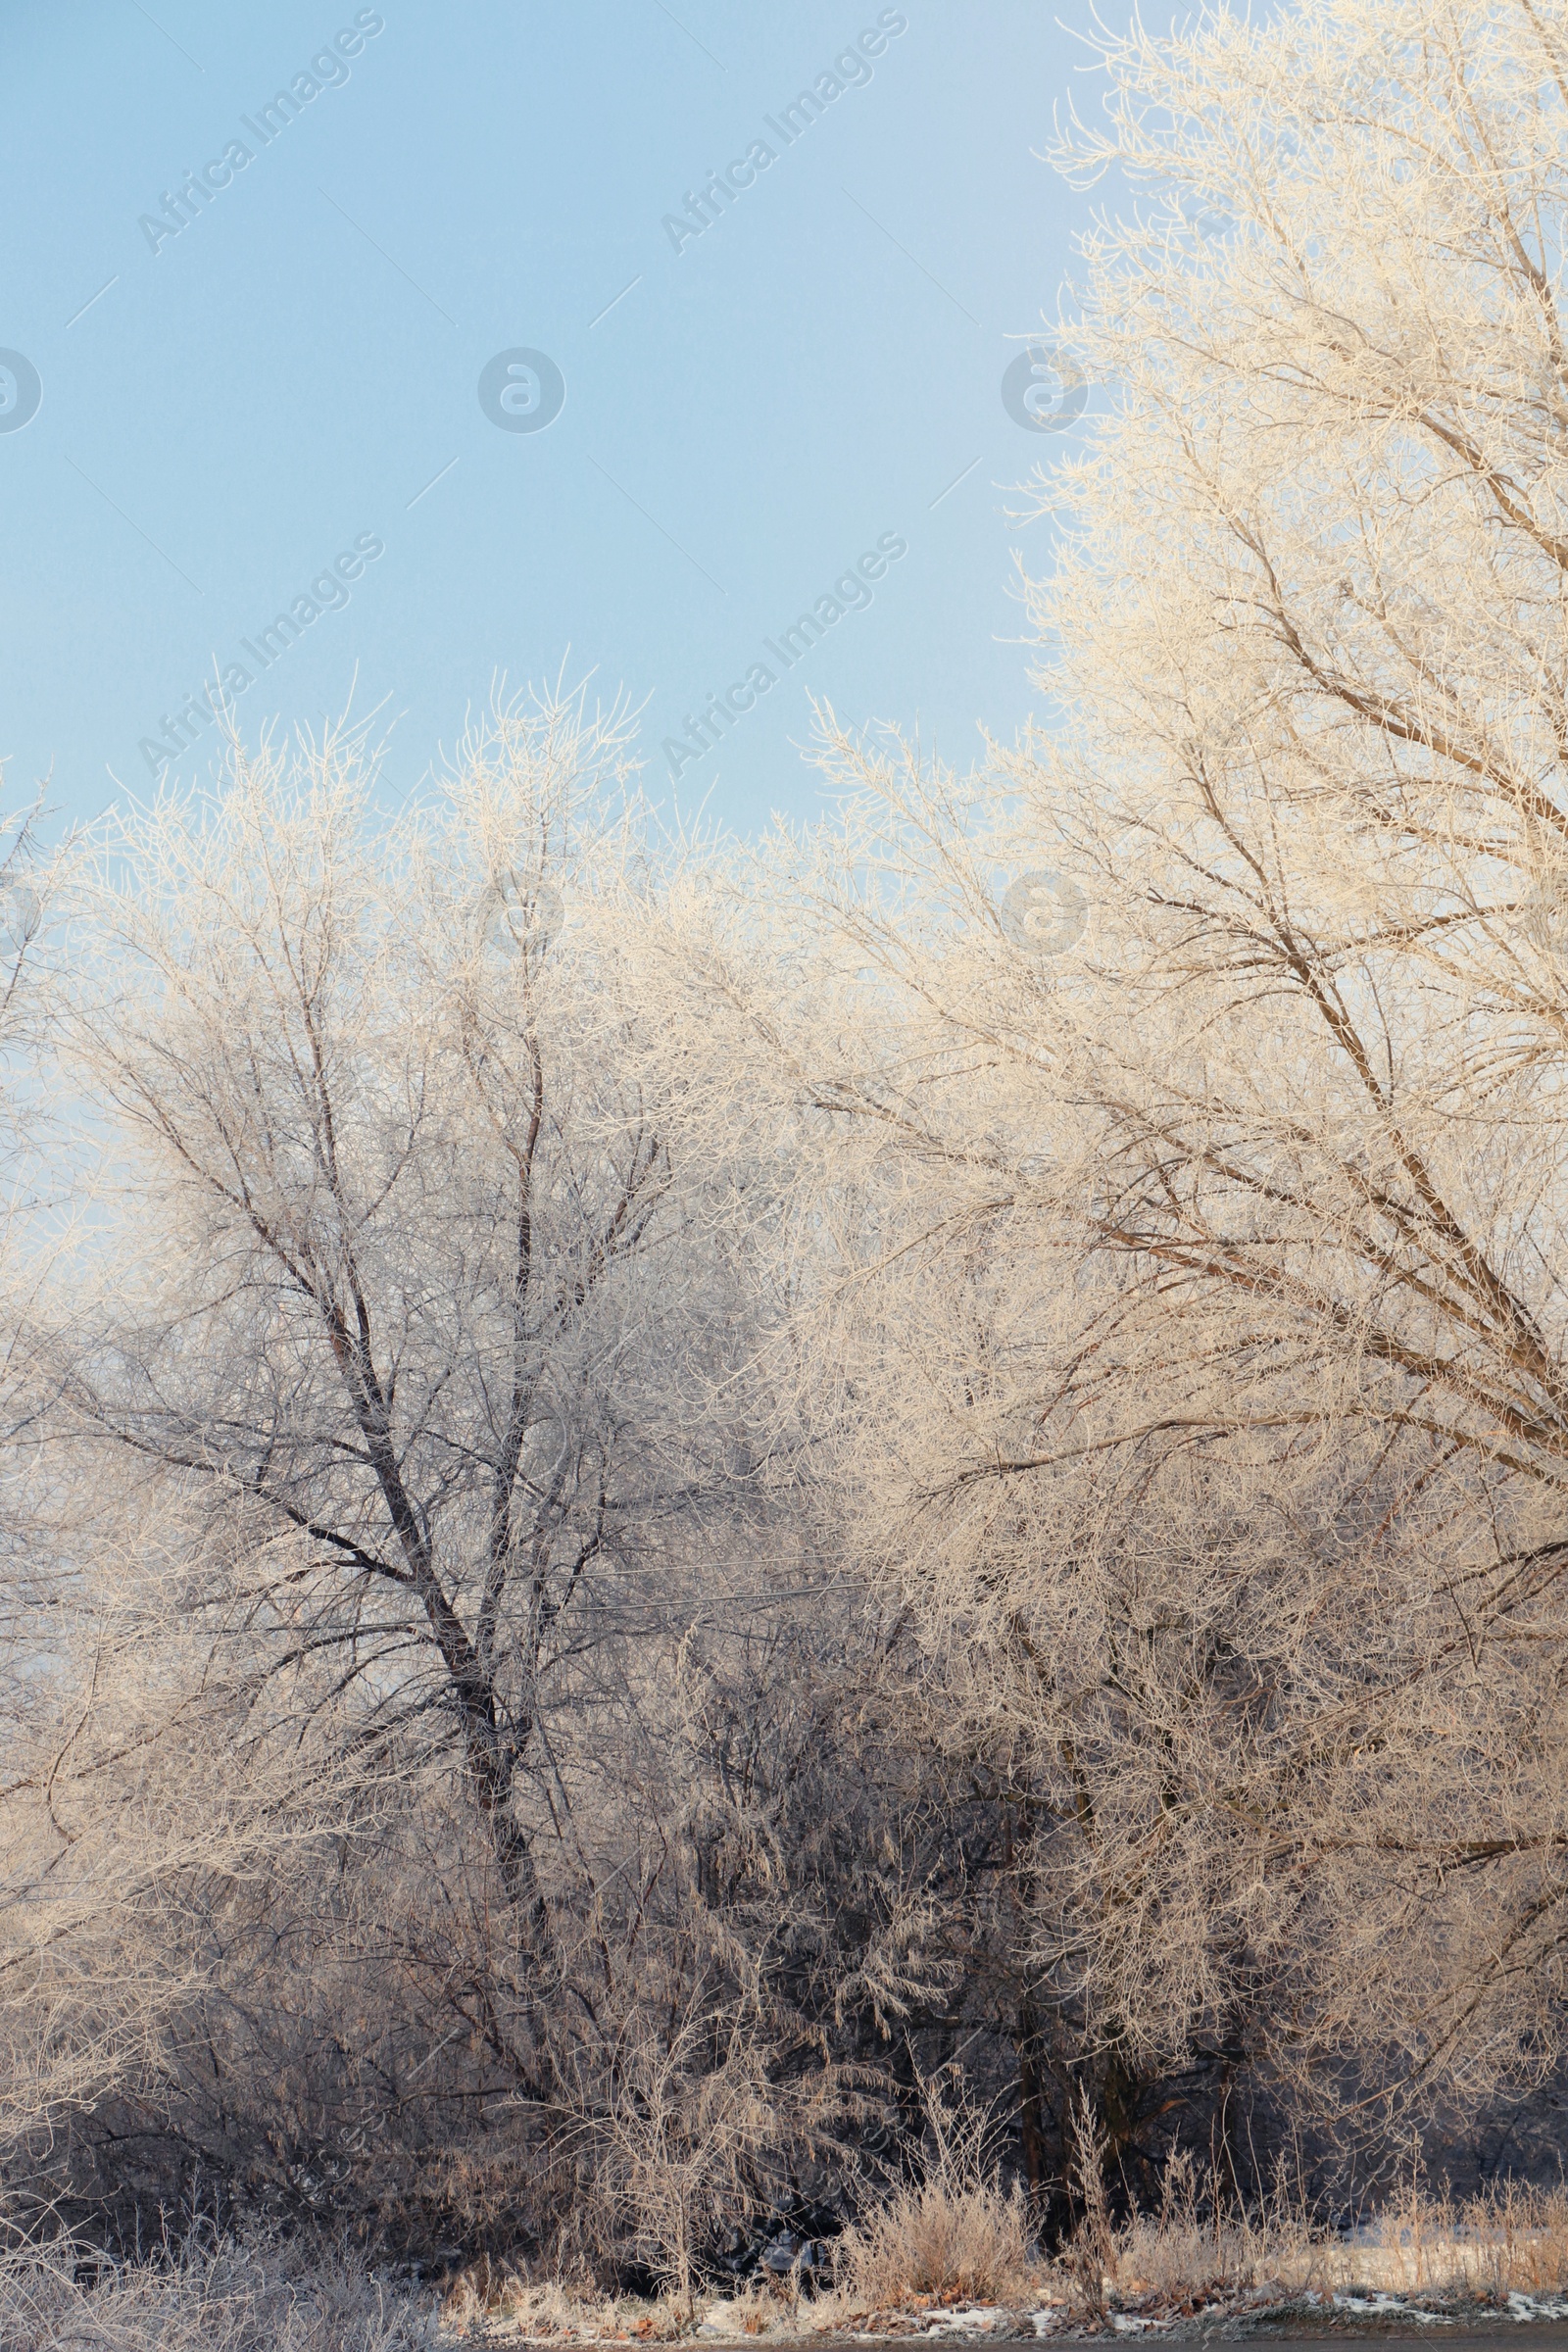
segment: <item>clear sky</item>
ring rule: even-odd
[[[218,669],[233,686],[242,730],[387,703],[393,784],[416,782],[501,671],[519,684],[568,665],[643,702],[648,779],[742,830],[817,806],[818,780],[799,757],[815,692],[853,723],[895,716],[964,760],[980,719],[1009,732],[1031,708],[1011,557],[1045,567],[1050,541],[1008,525],[1012,487],[1062,445],[1004,402],[1003,375],[1053,313],[1087,208],[1041,159],[1056,101],[1086,98],[1088,0],[799,0],[765,11],[738,0],[391,0],[369,9],[342,0],[0,0],[0,173],[10,236],[0,310],[0,749],[11,798],[48,772],[61,817],[89,817],[122,787],[147,794],[162,744],[176,777],[206,773],[214,735],[188,701]],[[1033,414],[1060,412],[1060,384],[1037,370]]]

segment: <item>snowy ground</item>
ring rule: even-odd
[[[1463,2208],[1413,2198],[1370,2226],[1345,2236],[1324,2235],[1299,2223],[1181,2224],[1137,2220],[1116,2234],[1098,2322],[1071,2293],[1072,2276],[1057,2263],[1015,2267],[1002,2302],[981,2302],[956,2291],[870,2308],[848,2289],[808,2292],[799,2278],[757,2278],[723,2296],[698,2296],[694,2309],[668,2296],[654,2304],[622,2298],[590,2307],[556,2285],[523,2286],[503,2312],[457,2291],[445,2306],[438,2339],[444,2344],[657,2344],[683,2340],[745,2346],[764,2337],[779,2343],[996,2342],[1051,2337],[1421,2337],[1511,2336],[1518,2328],[1568,2323],[1568,2198],[1555,2191],[1529,2204],[1514,2198]]]
[[[1028,2338],[1091,2336],[1237,2337],[1266,2325],[1269,2336],[1278,2337],[1294,2319],[1312,2336],[1410,2336],[1442,2328],[1505,2335],[1509,2322],[1521,2325],[1568,2322],[1568,2295],[1510,2290],[1501,2302],[1409,2294],[1375,2288],[1343,2288],[1327,2293],[1311,2290],[1286,2300],[1259,2290],[1165,2312],[1110,2309],[1103,2327],[1094,2327],[1059,2298],[1041,2298],[1023,2307],[976,2304],[848,2315],[817,2304],[783,2305],[763,2318],[752,2301],[715,2300],[706,2305],[686,2340],[746,2347],[763,2337],[779,2343],[1013,2342]],[[564,2348],[569,2342],[631,2345],[672,2340],[664,2327],[611,2325],[571,2332],[475,2314],[471,2322],[442,2328],[443,2345],[534,2344]]]

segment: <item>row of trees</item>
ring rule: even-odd
[[[1129,216],[1093,232],[1069,344],[1103,399],[1081,447],[1033,487],[1060,524],[1051,576],[1030,586],[1048,720],[965,776],[822,718],[836,818],[750,850],[669,838],[638,799],[626,717],[565,695],[499,706],[424,796],[388,813],[364,735],[232,756],[212,795],[125,813],[25,882],[31,836],[13,858],[4,1454],[10,1509],[1,1813],[9,2171],[17,2190],[121,2219],[204,2178],[241,2208],[328,2215],[397,2243],[461,2232],[681,2270],[759,2205],[866,2181],[906,2132],[931,2071],[959,2062],[999,2098],[1021,2173],[1059,2219],[1072,2097],[1088,2084],[1125,2182],[1176,2133],[1218,2144],[1245,2189],[1283,2142],[1377,2152],[1400,2118],[1471,2118],[1471,2154],[1494,2159],[1560,2067],[1568,1909],[1564,1075],[1568,1073],[1568,350],[1560,312],[1568,167],[1568,8],[1559,0],[1309,0],[1279,21],[1107,42],[1104,123],[1062,139],[1062,168],[1140,182]]]

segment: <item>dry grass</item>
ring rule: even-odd
[[[1027,2292],[1032,2269],[1032,2250],[1021,2189],[1005,2192],[994,2180],[952,2185],[929,2179],[920,2184],[902,2187],[840,2242],[838,2266],[842,2293],[860,2306],[875,2309],[906,2307],[914,2298],[959,2295],[976,2302],[1005,2302]]]
[[[145,2267],[114,2267],[81,2278],[60,2251],[0,2259],[0,2352],[406,2352],[459,2341],[656,2344],[702,2334],[730,2341],[832,2336],[903,2316],[927,2328],[944,2307],[966,2301],[1025,2311],[1054,2308],[1059,2328],[1112,2308],[1168,2318],[1222,2306],[1359,2292],[1433,2301],[1568,2295],[1568,2191],[1507,2186],[1463,2204],[1409,2186],[1352,2240],[1334,2236],[1283,2197],[1253,2214],[1214,2204],[1191,2160],[1178,2155],[1166,2167],[1161,2209],[1114,2228],[1091,2215],[1078,2246],[1051,2265],[1034,2253],[1021,2197],[984,2168],[977,2120],[947,2111],[926,2180],[902,2185],[839,2242],[836,2290],[808,2298],[788,2283],[758,2279],[722,2297],[613,2298],[563,2280],[530,2281],[480,2258],[454,2282],[437,2317],[430,2294],[399,2294],[345,2265],[229,2247]],[[1103,2255],[1098,2286],[1085,2276],[1095,2247]]]
[[[1312,2251],[1326,2286],[1413,2294],[1480,2295],[1500,2299],[1509,2293],[1553,2294],[1568,2289],[1568,2190],[1533,2188],[1510,2182],[1458,2205],[1446,2194],[1434,2196],[1412,2187],[1397,2197],[1356,2240]]]
[[[0,2352],[405,2352],[433,2343],[429,2299],[416,2303],[368,2278],[363,2273],[329,2261],[306,2269],[283,2256],[253,2255],[226,2246],[167,2264],[106,2267],[84,2278],[66,2251],[45,2249],[0,2259]]]
[[[1250,2214],[1217,2199],[1200,2200],[1196,2167],[1178,2155],[1166,2167],[1161,2212],[1137,2216],[1113,2234],[1104,2284],[1110,2298],[1153,2310],[1258,2295],[1288,2297],[1355,2294],[1501,2302],[1510,2294],[1554,2295],[1568,2290],[1568,2191],[1507,2184],[1462,2203],[1409,2183],[1367,2225],[1348,2238],[1329,2233],[1284,2196]]]
[[[959,2295],[971,2301],[1005,2302],[1026,2293],[1037,2262],[1021,2187],[1004,2188],[990,2153],[993,2132],[990,2115],[976,2106],[961,2083],[946,2089],[936,2081],[924,2090],[926,2132],[932,2152],[920,2181],[896,2185],[891,2195],[840,2240],[835,2268],[840,2295],[870,2309],[906,2308],[913,2299]]]
[[[593,2342],[665,2343],[692,2332],[707,2305],[683,2292],[669,2291],[654,2300],[599,2294],[592,2287],[555,2279],[532,2281],[498,2272],[482,2261],[462,2275],[444,2298],[440,2315],[444,2328],[460,2335],[486,2335],[497,2322],[506,2334],[531,2339]]]

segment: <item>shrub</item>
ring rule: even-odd
[[[1035,2256],[1021,2186],[1004,2188],[998,2168],[988,2161],[991,2122],[963,2088],[947,2097],[934,2082],[925,2091],[926,2132],[934,2149],[920,2180],[903,2184],[840,2240],[838,2281],[855,2300],[875,2308],[897,2307],[916,2297],[959,2294],[978,2300],[1004,2302],[1024,2292]]]

